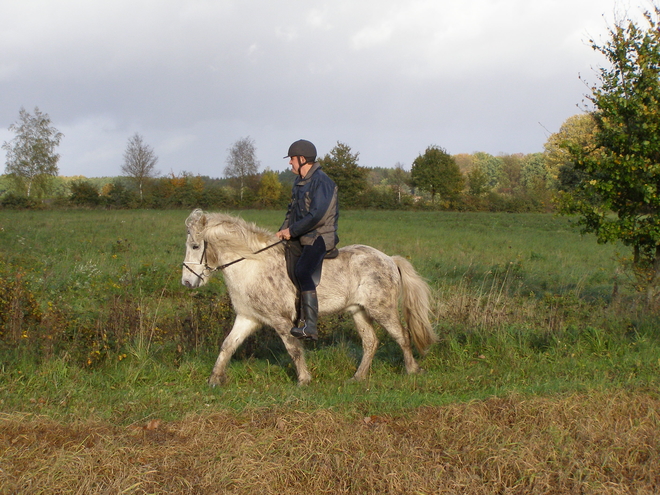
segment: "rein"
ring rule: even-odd
[[[223,270],[228,267],[232,265],[241,261],[245,260],[247,258],[242,257],[214,268],[210,267],[206,261],[207,240],[204,241],[204,246],[200,263],[189,262],[183,261],[182,266],[188,270],[201,280],[203,280],[203,273],[207,270],[211,272],[219,270]],[[255,255],[265,251],[282,243],[285,240],[279,240],[278,242],[274,243],[263,248],[251,254]],[[204,266],[204,270],[201,275],[196,272],[187,265],[190,263]]]

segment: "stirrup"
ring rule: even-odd
[[[304,323],[302,327],[294,327],[290,330],[290,334],[296,338],[303,340],[307,340],[318,341],[318,332],[308,332],[306,323]]]

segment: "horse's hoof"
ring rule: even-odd
[[[216,386],[221,386],[227,383],[228,379],[226,375],[213,375],[213,374],[209,377],[208,382],[209,386],[213,388],[218,387]]]
[[[303,387],[309,385],[311,382],[311,377],[307,377],[309,378],[299,379],[298,381],[298,385],[299,387]]]
[[[408,370],[406,370],[406,373],[409,375],[415,375],[424,374],[426,371],[422,368],[418,366],[416,366]]]

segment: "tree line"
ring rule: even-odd
[[[159,157],[138,132],[130,137],[123,155],[122,176],[109,178],[59,177],[57,164],[59,157],[55,150],[63,136],[52,124],[48,115],[35,108],[33,115],[21,108],[18,122],[9,127],[17,136],[2,146],[7,152],[6,174],[0,178],[0,208],[34,208],[75,206],[117,208],[284,208],[288,202],[291,187],[295,177],[290,171],[276,172],[268,169],[261,171],[254,140],[249,137],[238,139],[228,151],[223,178],[214,178],[186,173],[164,176],[156,169]],[[362,167],[359,162],[359,152],[353,151],[348,144],[340,142],[319,160],[324,170],[338,184],[340,206],[346,208],[467,210],[476,211],[546,211],[554,208],[553,199],[559,190],[556,174],[557,162],[562,159],[552,145],[556,138],[553,134],[542,153],[495,156],[484,152],[453,155],[433,144],[412,161],[409,169],[399,162],[392,167]]]

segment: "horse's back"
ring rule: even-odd
[[[372,305],[395,304],[398,299],[400,287],[400,278],[397,266],[391,257],[373,247],[364,245],[349,245],[339,249],[339,254],[336,258],[324,261],[321,281],[318,290],[321,303],[325,300],[337,311],[339,306],[348,307],[355,305],[366,308]]]

